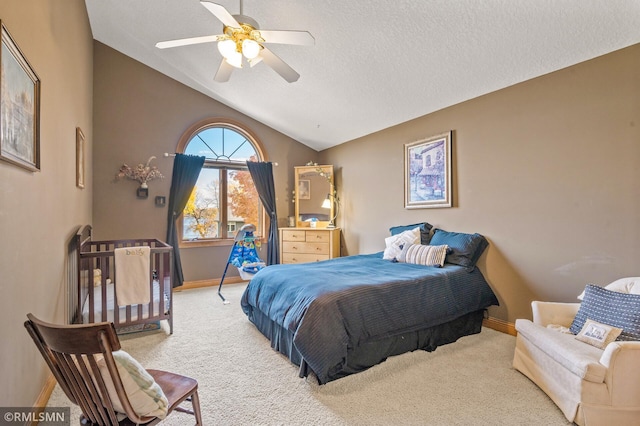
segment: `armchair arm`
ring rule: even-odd
[[[612,405],[619,406],[637,406],[640,393],[640,341],[615,341],[606,346],[599,362],[608,368],[605,378],[605,382],[610,392]]]
[[[549,302],[533,301],[532,303],[533,323],[546,327],[549,324],[557,324],[569,328],[580,306],[580,303],[567,303]]]

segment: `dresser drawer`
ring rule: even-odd
[[[306,242],[318,242],[329,243],[330,239],[330,233],[329,233],[325,231],[305,231],[306,233]]]
[[[329,243],[317,242],[297,242],[285,241],[282,246],[283,253],[296,253],[319,254],[329,254]]]
[[[329,260],[329,255],[302,253],[289,253],[283,252],[281,262],[286,264],[297,263],[305,263],[318,261],[325,260]]]
[[[302,230],[282,230],[282,241],[305,241],[306,239],[306,231]]]

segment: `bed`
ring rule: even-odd
[[[389,257],[386,252],[349,256],[305,264],[271,265],[258,272],[249,283],[241,299],[241,306],[248,318],[270,341],[273,348],[288,357],[291,362],[300,366],[300,378],[314,373],[320,385],[367,369],[391,356],[419,349],[433,351],[439,346],[454,342],[461,337],[480,332],[485,311],[490,305],[498,305],[498,300],[475,263],[486,246],[486,240],[478,234],[462,234],[436,230],[433,239],[441,231],[436,241],[449,241],[438,266],[396,260],[399,254]],[[417,233],[418,240],[408,244],[400,244],[399,249],[443,247],[426,245],[424,234]],[[392,228],[393,235],[403,235],[409,226]]]
[[[70,323],[89,323],[109,321],[114,323],[116,330],[130,330],[132,326],[158,323],[164,320],[168,322],[170,334],[173,334],[172,283],[172,247],[161,241],[154,239],[141,239],[96,241],[92,240],[92,229],[89,224],[80,228],[69,244],[69,278],[68,293],[69,319]],[[149,247],[149,302],[125,305],[118,305],[116,287],[123,277],[119,281],[114,254],[116,249],[125,248]]]

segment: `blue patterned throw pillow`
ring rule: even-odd
[[[588,319],[619,328],[623,330],[617,340],[629,340],[640,341],[640,295],[622,293],[608,290],[599,286],[588,284],[585,289],[585,294],[582,302],[569,330],[574,334],[578,334],[581,330]]]

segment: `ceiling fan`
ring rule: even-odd
[[[300,76],[297,72],[276,55],[263,45],[267,43],[303,45],[315,45],[315,40],[309,32],[305,31],[281,30],[260,30],[257,21],[243,14],[243,0],[240,0],[240,15],[232,15],[221,5],[207,1],[200,1],[201,4],[223,23],[223,34],[197,37],[159,42],[155,46],[161,49],[212,42],[218,42],[218,49],[223,58],[213,80],[220,82],[228,81],[234,68],[242,68],[244,61],[248,62],[251,67],[263,61],[287,81],[291,83],[297,81]]]

